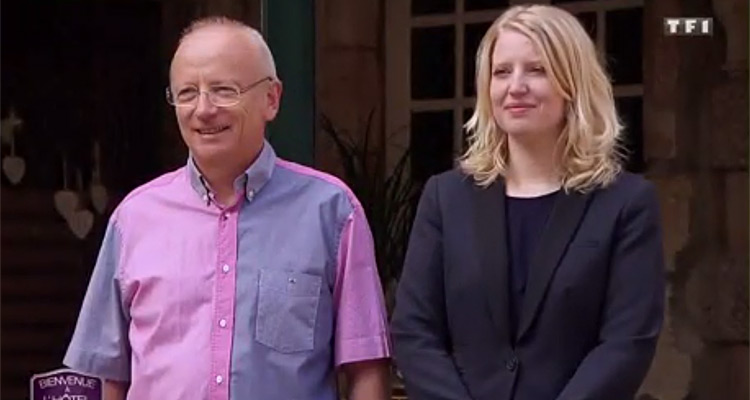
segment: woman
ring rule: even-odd
[[[658,205],[654,187],[641,177],[621,171],[620,132],[610,82],[598,60],[594,45],[575,17],[558,8],[534,5],[513,7],[498,18],[484,36],[477,54],[477,98],[475,112],[466,125],[471,134],[469,148],[460,160],[460,168],[433,177],[426,183],[413,227],[392,321],[396,360],[403,375],[410,400],[437,399],[534,400],[632,400],[651,363],[663,317],[664,273]]]

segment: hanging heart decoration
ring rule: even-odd
[[[90,195],[92,204],[95,210],[101,215],[105,213],[108,200],[108,195],[106,189],[103,185],[99,184],[92,184],[90,188]]]
[[[76,237],[80,239],[86,238],[93,228],[94,214],[90,211],[82,207],[81,200],[83,198],[82,194],[83,190],[83,181],[81,171],[77,169],[76,176],[78,192],[77,196],[78,200],[78,208],[73,211],[66,219],[68,226]]]
[[[71,217],[78,207],[79,201],[78,196],[75,192],[68,190],[59,190],[54,195],[54,201],[55,207],[58,212],[61,216],[67,220]]]
[[[94,167],[92,173],[92,181],[89,189],[91,201],[94,208],[100,215],[105,213],[108,200],[108,196],[106,188],[101,181],[101,166],[99,146],[98,141],[94,145]]]
[[[16,129],[22,125],[23,121],[16,116],[15,110],[11,109],[9,116],[3,120],[0,126],[2,142],[10,144],[11,148],[10,155],[4,158],[2,165],[3,172],[12,185],[19,184],[26,172],[26,164],[24,159],[16,155],[15,140]]]
[[[65,157],[63,157],[62,165],[63,171],[62,170],[63,180],[63,189],[58,191],[54,195],[54,205],[56,210],[64,219],[68,220],[79,207],[79,202],[80,200],[78,195],[75,191],[69,190],[67,169],[67,161]]]
[[[82,209],[73,212],[67,219],[68,226],[76,237],[79,239],[84,239],[89,234],[93,227],[94,218],[94,214],[90,211],[86,209]]]
[[[19,183],[22,179],[25,173],[26,169],[26,164],[24,160],[20,157],[14,155],[10,155],[12,156],[5,157],[2,164],[2,169],[5,175],[11,184],[15,185]]]

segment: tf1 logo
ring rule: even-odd
[[[664,18],[664,33],[668,36],[711,36],[713,33],[713,18]]]

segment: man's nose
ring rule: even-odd
[[[211,95],[205,91],[201,91],[196,101],[196,107],[195,111],[197,116],[209,116],[215,114],[217,110],[217,108],[211,101],[209,97]]]

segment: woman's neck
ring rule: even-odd
[[[516,197],[534,197],[550,193],[560,189],[561,185],[559,162],[559,157],[555,140],[541,140],[523,143],[509,138],[509,160],[505,178],[506,182],[506,191],[508,195]]]

